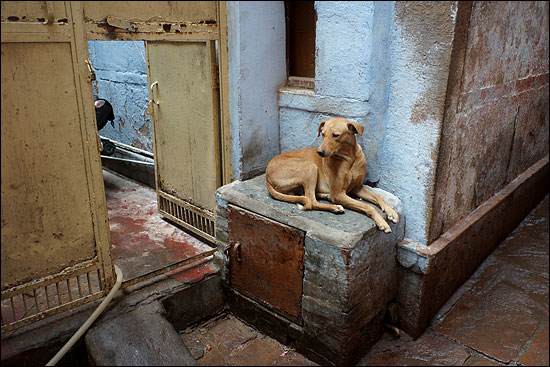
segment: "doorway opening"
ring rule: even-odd
[[[149,84],[147,73],[147,59],[144,41],[88,41],[89,57],[95,73],[94,90],[94,102],[98,107],[97,101],[106,101],[112,106],[113,118],[101,125],[98,113],[98,132],[103,144],[101,155],[108,216],[111,233],[111,243],[113,262],[122,270],[126,286],[130,285],[168,271],[174,274],[188,262],[207,258],[212,251],[211,245],[202,239],[191,234],[175,223],[170,222],[159,214],[155,181],[152,116],[147,108],[149,104]],[[112,151],[105,147],[114,146]]]

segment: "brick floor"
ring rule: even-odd
[[[439,311],[429,328],[416,341],[406,334],[396,337],[387,333],[360,361],[358,365],[395,366],[399,365],[488,366],[521,365],[549,365],[548,279],[549,201],[548,195],[485,261],[472,276],[448,301]],[[182,339],[199,365],[317,365],[293,350],[262,334],[229,314],[205,322],[182,333]]]
[[[260,333],[253,328],[245,324],[232,315],[228,314],[205,322],[193,328],[188,329],[181,333],[182,340],[200,365],[221,366],[241,365],[246,366],[266,365],[275,366],[288,366],[292,365],[313,366],[317,365],[292,349],[267,336]]]
[[[464,365],[468,366],[483,365],[549,365],[548,321],[549,309],[549,200],[547,195],[542,201],[482,264],[472,276],[449,300],[440,310],[425,333],[415,341],[405,334],[398,339],[387,334],[362,358],[358,365]]]

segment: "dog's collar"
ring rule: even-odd
[[[332,155],[335,156],[343,158],[351,164],[352,164],[352,158],[343,154],[339,153],[336,153]]]

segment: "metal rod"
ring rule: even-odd
[[[48,286],[43,287],[45,288],[46,297],[47,305],[48,309],[52,308],[51,307],[50,303],[48,290]]]
[[[79,296],[80,297],[82,297],[82,290],[80,282],[80,275],[77,275],[76,277],[77,281]]]
[[[91,273],[86,273],[88,286],[90,296],[92,293],[93,295],[93,292],[90,278],[89,274]]]
[[[136,278],[127,281],[123,283],[122,287],[125,288],[129,286],[137,283],[151,278],[155,276],[163,274],[167,272],[187,265],[214,254],[218,250],[213,249],[207,251],[203,253],[198,254],[191,257],[172,264],[164,268],[159,269],[155,271],[152,271]]]
[[[26,316],[27,314],[27,307],[25,299],[25,295],[23,294],[21,294],[21,296],[23,303],[24,308],[24,312],[23,316]]]
[[[36,312],[38,313],[40,312],[39,303],[37,298],[36,289],[33,289],[33,293],[36,307]]]
[[[68,277],[67,280],[67,285],[69,296],[69,301],[71,301],[72,303],[73,299],[71,289],[70,283],[70,279]]]
[[[15,308],[13,300],[13,297],[10,297],[11,306],[13,317],[14,317],[14,321],[18,319],[17,318],[15,311]]]
[[[56,285],[56,289],[58,300],[58,305],[61,305],[62,304],[59,288],[59,282],[57,282]]]
[[[102,286],[100,274],[99,269],[97,269],[96,272],[97,277],[99,286],[99,289],[100,291],[104,289]]]

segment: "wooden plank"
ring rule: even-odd
[[[64,2],[58,1],[1,1],[1,19],[2,23],[6,22],[10,22],[14,24],[33,22],[39,23],[44,22],[48,19],[48,10],[54,14],[54,21],[65,19],[68,17]],[[52,9],[48,9],[48,5],[54,8]],[[14,19],[17,18],[17,20],[12,21],[9,19]]]
[[[221,156],[223,168],[222,181],[223,185],[233,182],[232,170],[231,149],[231,127],[229,105],[229,79],[228,46],[227,23],[227,6],[225,1],[219,1],[219,13],[218,17],[220,26],[220,31],[218,47],[219,62],[220,108],[220,116],[221,124],[220,128],[221,142]]]
[[[84,14],[87,22],[105,22],[108,16],[113,16],[129,20],[154,22],[157,21],[169,23],[172,22],[190,22],[195,23],[216,21],[217,11],[217,2],[211,1],[191,1],[179,2],[161,1],[141,2],[133,7],[131,2],[121,1],[83,1]]]

